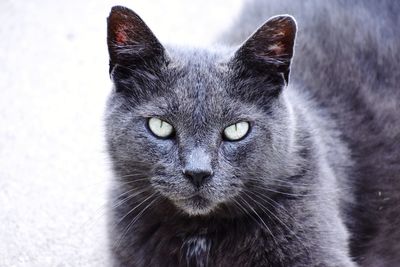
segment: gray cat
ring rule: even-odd
[[[246,7],[236,25],[220,39],[233,45],[206,50],[164,47],[137,14],[125,7],[114,7],[108,19],[108,44],[110,59],[110,75],[115,85],[106,109],[106,140],[115,176],[115,185],[111,191],[109,235],[114,266],[314,266],[345,267],[358,266],[391,267],[400,266],[400,119],[400,70],[399,1],[354,1],[350,4],[344,1],[282,1],[278,3],[255,1]],[[278,13],[291,13],[298,19],[299,31],[293,17],[286,15],[272,17],[252,34],[248,34],[262,18]],[[246,36],[250,36],[241,46],[235,47]]]

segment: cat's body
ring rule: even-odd
[[[353,162],[348,174],[355,190],[356,210],[351,216],[354,224],[351,231],[353,237],[352,254],[362,266],[400,266],[400,194],[400,35],[398,31],[400,24],[400,2],[387,0],[381,1],[366,0],[358,1],[253,1],[242,14],[235,28],[242,26],[243,31],[231,31],[224,39],[237,44],[254,30],[249,25],[262,23],[262,17],[286,12],[295,16],[300,26],[291,78],[292,86],[301,85],[314,101],[328,112],[338,124],[342,139],[349,147]]]
[[[243,30],[233,32],[223,40],[239,41],[250,27],[255,30],[254,20],[282,13],[291,13],[299,18],[299,33],[289,86],[285,86],[288,77],[294,26],[289,17],[272,21],[236,52],[234,47],[207,51],[170,48],[166,57],[164,49],[135,15],[124,9],[115,9],[109,19],[110,68],[116,88],[110,98],[107,111],[107,141],[116,177],[115,187],[111,193],[110,234],[114,266],[339,266],[397,266],[400,262],[399,250],[400,238],[399,221],[400,185],[400,120],[398,115],[400,92],[397,88],[400,70],[396,64],[400,54],[393,27],[388,28],[390,23],[398,23],[398,19],[389,15],[400,9],[397,3],[391,7],[384,1],[380,4],[387,17],[378,24],[389,31],[380,34],[365,26],[376,21],[365,19],[364,14],[372,11],[376,5],[371,1],[364,10],[355,4],[344,6],[335,2],[304,1],[288,5],[289,1],[281,1],[275,5],[256,2],[248,7],[240,21]],[[155,115],[174,125],[175,133],[170,139],[159,139],[150,133],[145,121]],[[238,120],[250,121],[251,129],[244,138],[232,143],[219,137],[224,128]],[[210,168],[210,178],[197,188],[180,173],[191,165],[205,169]],[[279,58],[266,62],[253,55],[259,50],[273,49],[272,59],[280,53]],[[288,38],[264,46],[274,34]],[[298,11],[306,5],[312,10],[306,13]],[[349,39],[357,26],[361,27],[353,39]],[[340,23],[332,23],[340,19],[346,21],[347,29]],[[197,199],[187,198],[188,193],[196,195]],[[358,15],[350,16],[356,10]]]

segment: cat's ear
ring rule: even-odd
[[[234,59],[235,64],[241,65],[241,68],[246,68],[262,75],[269,73],[275,72],[283,76],[287,84],[289,79],[290,66],[293,55],[295,39],[297,28],[295,19],[289,15],[280,15],[271,18],[266,22],[252,35],[248,38],[235,54]]]
[[[110,61],[110,74],[115,65],[125,66],[131,68],[141,67],[141,64],[144,65],[162,60],[165,54],[165,50],[149,28],[144,22],[136,13],[129,9],[121,6],[113,7],[107,20],[107,39]]]

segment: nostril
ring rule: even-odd
[[[187,169],[183,170],[183,173],[188,180],[192,182],[195,186],[199,187],[207,181],[212,175],[212,171],[206,170],[185,170]]]

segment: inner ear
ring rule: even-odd
[[[291,60],[293,56],[295,39],[297,28],[295,20],[292,16],[286,15],[279,15],[271,18],[258,29],[254,34],[250,36],[238,50],[235,55],[236,64],[242,64],[244,68],[255,71],[262,74],[274,72],[282,75],[288,84]]]
[[[164,48],[141,18],[136,13],[129,9],[121,6],[113,7],[107,20],[108,27],[107,36],[107,41],[110,59],[110,72],[116,64],[132,67],[140,67],[140,64],[147,64],[162,59],[164,55]]]

